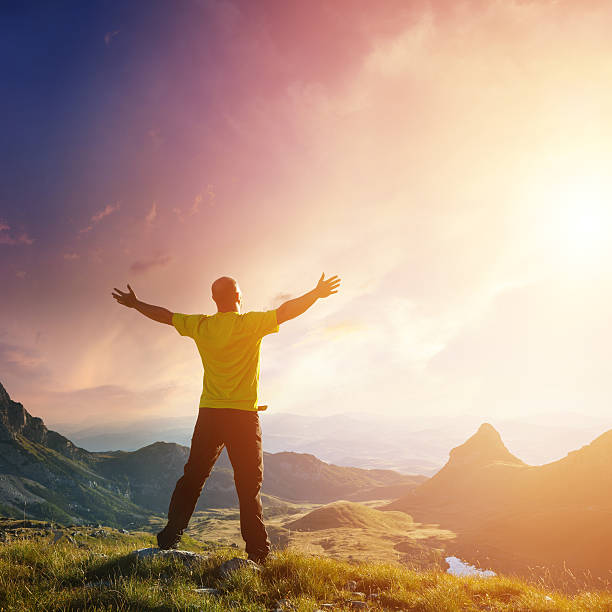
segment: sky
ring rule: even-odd
[[[149,418],[196,415],[202,384],[202,366],[193,341],[114,302],[111,289],[131,285],[139,299],[182,313],[215,313],[209,286],[219,275],[235,276],[243,290],[244,310],[267,310],[312,289],[322,272],[342,277],[341,290],[263,340],[260,398],[272,411],[319,415],[351,412],[393,417],[480,415],[490,418],[524,418],[543,413],[559,418],[609,420],[611,388],[612,228],[612,9],[608,2],[335,0],[323,2],[193,0],[126,2],[4,2],[0,11],[1,128],[0,182],[0,380],[12,397],[50,425],[102,426]]]

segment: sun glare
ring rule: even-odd
[[[529,193],[529,241],[534,252],[537,252],[539,261],[563,273],[573,270],[581,275],[585,275],[588,270],[602,270],[601,260],[610,258],[612,251],[612,182],[601,176],[570,176],[561,179],[557,177],[542,184],[539,189],[531,189]]]
[[[610,208],[612,201],[609,191],[605,189],[605,185],[589,184],[570,185],[565,193],[560,194],[557,220],[559,235],[568,250],[572,251],[574,255],[582,253],[586,254],[590,252],[597,251],[606,246],[609,240],[611,227]]]

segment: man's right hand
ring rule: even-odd
[[[135,308],[138,301],[132,289],[128,283],[128,292],[122,291],[116,288],[113,290],[117,293],[112,293],[112,295],[116,300],[120,304],[130,308]]]
[[[325,279],[325,274],[323,273],[314,291],[317,298],[323,298],[327,297],[332,294],[336,293],[341,281],[338,276],[334,276],[328,279]]]

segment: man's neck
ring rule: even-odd
[[[217,313],[235,312],[239,314],[240,314],[240,307],[238,306],[234,306],[234,307],[226,309],[219,309],[219,307]]]

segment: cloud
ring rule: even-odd
[[[199,208],[200,204],[202,201],[203,197],[201,193],[200,193],[195,196],[191,209],[190,207],[190,214],[196,214],[199,212]]]
[[[44,378],[48,375],[48,369],[45,365],[46,361],[38,351],[27,347],[12,344],[4,342],[0,342],[0,370],[3,376],[10,375],[27,380],[32,380]]]
[[[109,215],[113,212],[119,209],[119,204],[114,205],[108,204],[105,208],[92,216],[92,222],[97,224],[100,220]]]
[[[168,255],[157,254],[151,258],[147,259],[139,260],[133,263],[130,267],[130,271],[140,274],[140,273],[144,273],[153,268],[158,267],[164,267],[168,265],[172,260],[172,256]]]
[[[200,192],[195,196],[192,204],[185,214],[184,214],[182,209],[177,207],[173,208],[173,213],[176,215],[180,222],[184,222],[186,214],[190,216],[200,213],[200,205],[205,201],[211,207],[215,205],[215,199],[216,195],[212,184],[208,184],[205,192]]]
[[[154,201],[150,210],[147,214],[145,218],[146,224],[147,227],[151,227],[153,224],[157,216],[157,202]]]
[[[23,279],[26,275],[26,271],[22,270],[19,270],[15,273],[16,277]]]
[[[119,30],[116,30],[112,31],[105,32],[104,39],[106,46],[110,46],[113,40],[120,32]]]
[[[63,258],[66,260],[75,260],[80,258],[80,256],[78,253],[74,252],[67,252],[63,254]]]
[[[99,211],[92,216],[89,225],[78,232],[79,234],[86,233],[92,230],[94,226],[98,223],[104,218],[116,211],[120,209],[120,203],[113,204],[107,204],[105,208]]]
[[[10,227],[5,221],[0,221],[0,245],[18,245],[22,244],[29,245],[33,244],[34,239],[29,236],[26,232],[22,232],[16,237],[10,234],[9,235]]]

